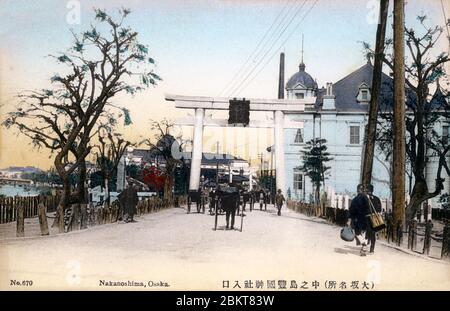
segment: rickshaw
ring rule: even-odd
[[[220,214],[225,214],[225,207],[222,207],[222,196],[227,194],[228,193],[236,191],[237,193],[237,189],[234,187],[222,187],[216,194],[216,202],[214,210],[215,221],[214,224],[214,230],[217,230],[218,220],[219,213]],[[243,217],[245,216],[242,207],[241,209],[242,202],[242,198],[239,194],[239,198],[237,202],[236,216],[240,216],[241,220],[240,223],[240,227],[239,231],[241,231],[242,233],[243,227]]]

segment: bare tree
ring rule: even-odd
[[[162,170],[164,173],[165,180],[164,185],[164,198],[170,202],[174,200],[172,195],[174,183],[174,175],[177,165],[181,164],[180,158],[176,153],[181,152],[182,144],[181,135],[174,137],[171,133],[174,127],[174,124],[169,122],[166,118],[161,121],[151,121],[151,129],[155,132],[154,139],[147,139],[143,142],[148,145],[157,157],[161,157],[164,163]]]
[[[98,133],[98,145],[93,147],[97,150],[96,155],[96,163],[100,170],[103,181],[103,185],[105,189],[105,195],[104,205],[109,207],[110,201],[110,182],[117,169],[120,160],[129,146],[132,146],[132,143],[124,139],[121,134],[115,132],[109,127],[102,125]]]
[[[407,220],[411,220],[415,215],[423,202],[440,194],[443,188],[443,180],[442,173],[443,169],[450,177],[450,173],[446,159],[449,153],[450,146],[441,139],[434,129],[440,120],[449,120],[449,103],[445,100],[436,101],[436,93],[433,95],[430,91],[433,85],[437,84],[438,94],[441,90],[437,82],[439,78],[445,76],[444,64],[450,61],[448,54],[443,52],[434,57],[436,44],[443,34],[443,28],[438,26],[430,27],[426,25],[427,16],[417,16],[421,28],[417,30],[410,28],[405,28],[405,34],[406,44],[409,54],[405,61],[407,110],[406,115],[406,130],[407,134],[406,151],[407,159],[411,162],[414,184],[411,194],[411,199],[407,207]],[[392,107],[385,104],[380,106],[380,130],[378,136],[378,145],[390,158],[392,154]],[[430,190],[425,177],[425,170],[430,156],[437,156],[439,160],[434,189]],[[392,53],[386,53],[383,60],[386,65],[392,70],[394,69]],[[386,43],[386,47],[392,47],[392,40],[388,39]],[[369,53],[373,53],[368,44],[364,44]],[[385,98],[384,101],[392,101],[392,98]],[[428,152],[431,148],[433,153]]]

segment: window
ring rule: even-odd
[[[295,94],[296,98],[297,99],[304,99],[304,93],[297,93]]]
[[[303,188],[303,175],[298,169],[294,169],[294,183],[293,185],[294,191],[297,190],[302,190]]]
[[[367,104],[370,100],[370,90],[369,86],[365,83],[362,83],[359,87],[358,93],[357,96],[357,100],[358,102]]]
[[[442,138],[444,144],[448,144],[449,140],[450,128],[448,125],[444,125],[442,128],[443,131]]]
[[[350,144],[360,145],[360,127],[358,126],[350,126]]]
[[[368,101],[368,90],[362,90],[361,92],[361,96],[363,101]]]
[[[296,133],[295,140],[294,138],[294,143],[302,143],[304,142],[303,133],[303,129],[298,129]]]

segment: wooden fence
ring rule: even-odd
[[[86,211],[86,215],[81,211],[67,217],[66,226],[66,231],[70,231],[82,229],[93,226],[116,222],[122,219],[123,221],[124,214],[123,216],[124,211],[120,207],[117,199],[108,206],[96,206],[90,205]],[[145,214],[154,213],[174,206],[171,203],[165,200],[156,197],[152,197],[139,201],[136,207],[136,214],[141,216]],[[177,197],[179,205],[187,205],[187,196]]]
[[[314,204],[300,202],[294,201],[287,201],[287,207],[294,211],[308,216],[323,217],[329,222],[342,226],[346,224],[348,216],[348,211],[344,209],[328,207],[314,205]]]
[[[43,205],[47,207],[47,212],[55,212],[59,203],[59,197],[55,196],[35,196],[33,197],[0,197],[0,224],[16,221],[17,217],[17,211],[18,207],[23,206],[24,208],[25,218],[30,218],[34,217],[38,215],[38,207],[39,203],[45,204]]]
[[[437,234],[432,232],[433,222],[429,221],[425,224],[420,225],[414,220],[408,227],[406,232],[402,231],[402,226],[395,226],[389,218],[385,219],[387,228],[379,232],[379,237],[384,239],[388,243],[394,243],[401,247],[405,238],[407,243],[406,247],[415,252],[430,256],[430,249],[432,245],[432,240],[439,246],[441,246],[441,252],[440,257],[432,257],[439,259],[450,259],[450,222],[446,217],[450,216],[440,211],[444,220],[444,228],[442,234]],[[309,216],[313,216],[325,218],[329,222],[341,226],[345,226],[348,219],[348,210],[330,207],[322,208],[313,204],[294,201],[287,201],[288,208],[296,212]],[[393,241],[394,235],[394,229],[397,233],[398,241]],[[418,237],[422,237],[423,244],[418,246]],[[420,226],[424,227],[419,230]]]
[[[35,197],[0,197],[0,217],[1,223],[17,222],[17,237],[23,237],[25,229],[25,218],[39,217],[39,222],[41,230],[41,235],[48,235],[49,231],[46,214],[49,212],[55,212],[59,203],[59,197],[49,196],[37,196]],[[124,218],[123,211],[117,200],[109,206],[100,206],[75,204],[65,211],[64,216],[64,232],[82,229],[93,226],[116,222]],[[141,200],[136,207],[136,213],[140,215],[157,212],[163,209],[171,208],[175,203],[155,197]],[[187,204],[187,196],[176,196],[175,205],[179,206]]]

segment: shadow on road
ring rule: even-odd
[[[342,254],[350,254],[355,255],[359,257],[360,257],[360,248],[355,246],[346,246],[343,248],[336,248],[334,249],[335,253]]]
[[[236,227],[232,229],[227,229],[226,226],[218,226],[216,230],[219,231],[240,231],[240,229],[236,228]]]
[[[308,217],[308,218],[298,217],[286,215],[282,213],[281,216],[282,217],[288,218],[305,221],[317,223],[322,224],[330,225],[335,226],[334,224],[326,222],[326,220],[324,219],[319,219],[309,218],[309,215],[304,217]],[[276,212],[275,213],[276,215]]]

